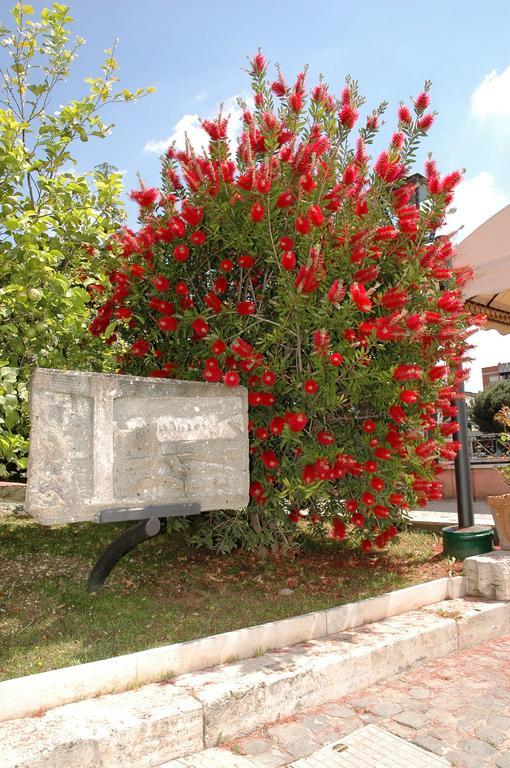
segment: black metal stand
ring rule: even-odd
[[[179,517],[199,515],[201,511],[200,503],[185,503],[170,505],[155,505],[133,508],[115,508],[103,510],[100,514],[99,523],[138,520],[137,524],[121,533],[104,551],[94,566],[89,576],[87,585],[89,593],[94,593],[100,590],[111,571],[123,556],[136,546],[166,530],[167,518],[172,517]]]
[[[464,387],[462,384],[458,391],[461,396],[456,399],[456,405],[458,410],[457,421],[459,425],[459,429],[454,435],[454,439],[459,441],[462,447],[457,454],[455,460],[455,471],[458,525],[461,529],[475,526],[474,513],[471,471],[467,409],[464,394]]]
[[[125,531],[117,537],[114,540],[104,551],[94,566],[89,576],[87,584],[88,592],[93,593],[99,591],[104,584],[112,569],[124,555],[144,541],[154,537],[166,529],[166,519],[152,518],[141,522]]]

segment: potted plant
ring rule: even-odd
[[[487,500],[491,508],[498,535],[501,548],[505,550],[510,550],[510,493],[496,496],[488,496]],[[502,443],[506,444],[509,456],[510,456],[510,406],[503,406],[501,410],[496,414],[495,419],[504,425],[505,432],[501,436]],[[500,469],[500,474],[510,486],[510,463]]]

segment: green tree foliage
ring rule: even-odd
[[[472,420],[479,428],[482,432],[493,433],[502,432],[504,429],[504,425],[494,417],[505,406],[510,406],[510,381],[503,381],[488,386],[482,391],[477,393],[470,409],[470,416]]]
[[[11,28],[0,25],[1,60],[0,109],[0,476],[25,469],[27,422],[26,384],[32,365],[49,367],[100,368],[108,364],[109,349],[99,345],[86,333],[91,265],[96,274],[103,272],[97,257],[98,249],[123,220],[121,175],[105,164],[85,173],[76,171],[72,148],[76,141],[86,142],[91,137],[104,138],[112,128],[98,114],[107,103],[134,101],[153,89],[118,90],[114,50],[108,50],[99,76],[86,79],[86,93],[55,109],[54,102],[84,41],[81,37],[71,38],[68,7],[58,3],[42,10],[37,20],[31,6],[18,2],[12,10]]]

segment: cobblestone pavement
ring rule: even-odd
[[[337,701],[270,725],[248,737],[236,740],[231,746],[235,752],[247,755],[256,767],[271,768],[286,765],[319,749],[323,745],[340,738],[369,723],[373,723],[431,752],[444,757],[454,766],[461,768],[510,768],[510,635],[469,650],[429,663]]]

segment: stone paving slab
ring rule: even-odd
[[[373,725],[368,725],[354,732],[343,739],[325,747],[306,758],[301,759],[291,764],[290,768],[411,768],[444,768],[452,765],[444,759],[424,750],[393,734]]]
[[[243,752],[258,768],[265,766],[293,766],[301,768],[318,768],[323,765],[298,761],[320,751],[322,745],[342,740],[365,725],[372,724],[405,740],[459,768],[510,768],[510,623],[507,635],[470,649],[428,662],[406,673],[396,675],[382,682],[323,706],[306,710],[294,717],[272,724],[233,743],[234,750]],[[287,759],[276,762],[272,759],[275,749],[287,754]],[[300,756],[291,753],[299,733]],[[420,764],[409,760],[407,768]]]

